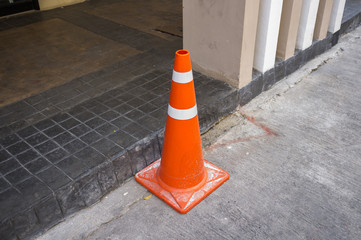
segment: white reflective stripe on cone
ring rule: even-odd
[[[168,105],[168,115],[174,119],[179,120],[188,120],[194,118],[197,114],[197,105],[194,106],[194,107],[187,109],[176,109]]]
[[[178,72],[174,70],[173,71],[172,79],[174,82],[181,83],[187,83],[192,81],[193,79],[193,77],[192,70],[188,72]]]

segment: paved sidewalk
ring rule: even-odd
[[[231,176],[228,181],[193,209],[187,215],[180,215],[156,197],[145,200],[149,193],[132,179],[90,208],[76,214],[38,238],[38,240],[53,239],[230,239],[349,239],[358,240],[361,235],[361,94],[358,90],[361,86],[361,49],[361,26],[354,31],[344,36],[336,47],[307,64],[302,68],[253,100],[215,127],[202,138],[208,142],[213,136],[220,136],[205,149],[204,157],[229,172]]]
[[[90,0],[83,3],[49,11],[41,11],[0,19],[0,54],[5,60],[0,69],[0,239],[26,239],[53,226],[68,216],[92,205],[144,167],[159,158],[161,151],[174,52],[182,47],[181,30],[181,1],[151,0]],[[255,72],[251,83],[239,90],[219,81],[195,72],[194,76],[201,131],[203,133],[225,116],[232,112],[239,104],[243,105],[320,54],[337,44],[339,36],[355,28],[361,21],[361,1],[347,0],[341,30],[333,34],[329,33],[325,39],[313,42],[312,46],[285,61],[277,61],[275,67],[264,74]]]

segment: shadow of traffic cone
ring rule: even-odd
[[[168,113],[164,138],[163,150],[161,158],[139,172],[135,175],[135,179],[141,184],[180,213],[186,213],[222,184],[229,179],[229,174],[223,170],[203,159],[199,126],[195,92],[189,51],[184,50],[178,50],[175,55],[174,68],[168,109]]]

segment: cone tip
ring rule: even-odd
[[[187,72],[192,70],[190,57],[190,53],[188,50],[180,49],[182,50],[177,50],[175,54],[174,70],[178,72]]]
[[[189,51],[182,49],[181,50],[177,50],[176,53],[177,56],[185,56],[189,55]]]

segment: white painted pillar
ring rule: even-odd
[[[328,30],[329,32],[334,33],[340,30],[341,24],[342,19],[345,5],[346,0],[334,0],[334,2],[332,10],[330,22]]]
[[[277,45],[279,32],[281,15],[282,11],[283,0],[261,0],[260,5],[256,43],[254,61],[254,68],[259,71],[263,73],[270,69],[274,67],[275,62]]]
[[[319,0],[304,0],[303,2],[301,15],[300,22],[297,39],[296,46],[297,49],[303,50],[307,48],[312,45],[314,28],[315,28],[316,19],[319,5]]]

